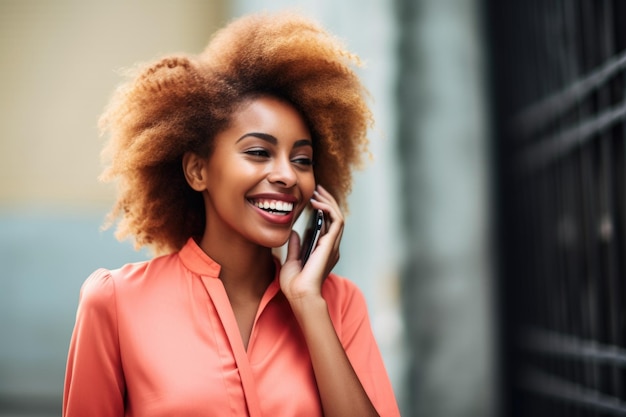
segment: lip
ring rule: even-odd
[[[299,200],[294,196],[292,195],[276,193],[264,193],[260,194],[256,194],[245,197],[248,203],[262,218],[271,223],[279,225],[291,224],[297,211],[297,204]],[[289,214],[283,215],[278,215],[270,213],[255,206],[250,200],[258,200],[260,199],[274,200],[292,203],[294,205],[294,209]]]

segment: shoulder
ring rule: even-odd
[[[110,291],[114,288],[120,289],[129,285],[135,285],[146,278],[159,276],[163,270],[168,268],[173,260],[177,259],[177,254],[166,255],[149,260],[126,264],[116,269],[108,269],[100,268],[92,273],[83,284],[82,291],[90,293],[94,292],[98,293]]]
[[[97,308],[104,308],[114,296],[115,291],[111,271],[101,268],[93,272],[84,282],[80,291],[80,304],[84,306],[87,305]]]
[[[112,269],[100,268],[94,271],[84,282],[81,287],[80,294],[81,303],[88,303],[98,305],[99,303],[106,302],[116,295],[115,293],[129,284],[145,277],[149,270],[158,269],[166,257],[158,257],[152,260],[126,264],[116,269]]]
[[[325,281],[322,289],[322,293],[330,308],[333,309],[340,309],[342,314],[349,310],[357,310],[366,313],[367,309],[365,299],[363,294],[359,287],[353,282],[346,278],[331,272]]]
[[[109,269],[101,268],[94,271],[84,282],[81,288],[80,295],[80,300],[81,304],[87,303],[97,305],[101,303],[108,303],[113,298],[123,297],[132,293],[140,293],[156,286],[159,286],[159,282],[165,281],[178,259],[177,253],[162,256],[149,260],[126,264],[116,269]]]

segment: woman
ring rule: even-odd
[[[367,145],[366,132],[372,118],[363,98],[363,87],[350,66],[359,61],[319,26],[300,16],[284,13],[251,15],[235,21],[217,33],[205,51],[196,56],[171,56],[138,69],[136,76],[116,92],[100,123],[110,136],[105,152],[111,161],[101,178],[118,181],[119,195],[109,219],[119,219],[117,238],[133,237],[137,247],[148,245],[159,255],[150,261],[94,272],[83,285],[67,365],[63,407],[65,416],[399,416],[393,392],[370,328],[364,299],[353,283],[330,272],[339,259],[339,248],[344,222],[342,211],[351,183],[351,170],[358,165]],[[308,205],[323,211],[328,226],[304,267],[299,257],[300,239],[291,227]],[[285,262],[281,265],[271,249],[289,242]]]

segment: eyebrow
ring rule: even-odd
[[[245,134],[238,139],[237,143],[246,138],[247,137],[255,137],[263,140],[273,145],[278,145],[278,139],[271,134],[256,132],[251,132]],[[304,146],[308,146],[312,147],[312,141],[309,139],[300,139],[295,142],[293,147],[295,148]]]

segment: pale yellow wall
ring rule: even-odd
[[[96,181],[101,168],[99,152],[104,140],[98,136],[97,119],[114,88],[122,80],[115,70],[171,52],[199,52],[204,46],[212,33],[227,20],[228,12],[225,0],[106,0],[0,0],[0,182],[0,206],[47,204],[87,206],[109,205],[112,200],[112,187]]]

